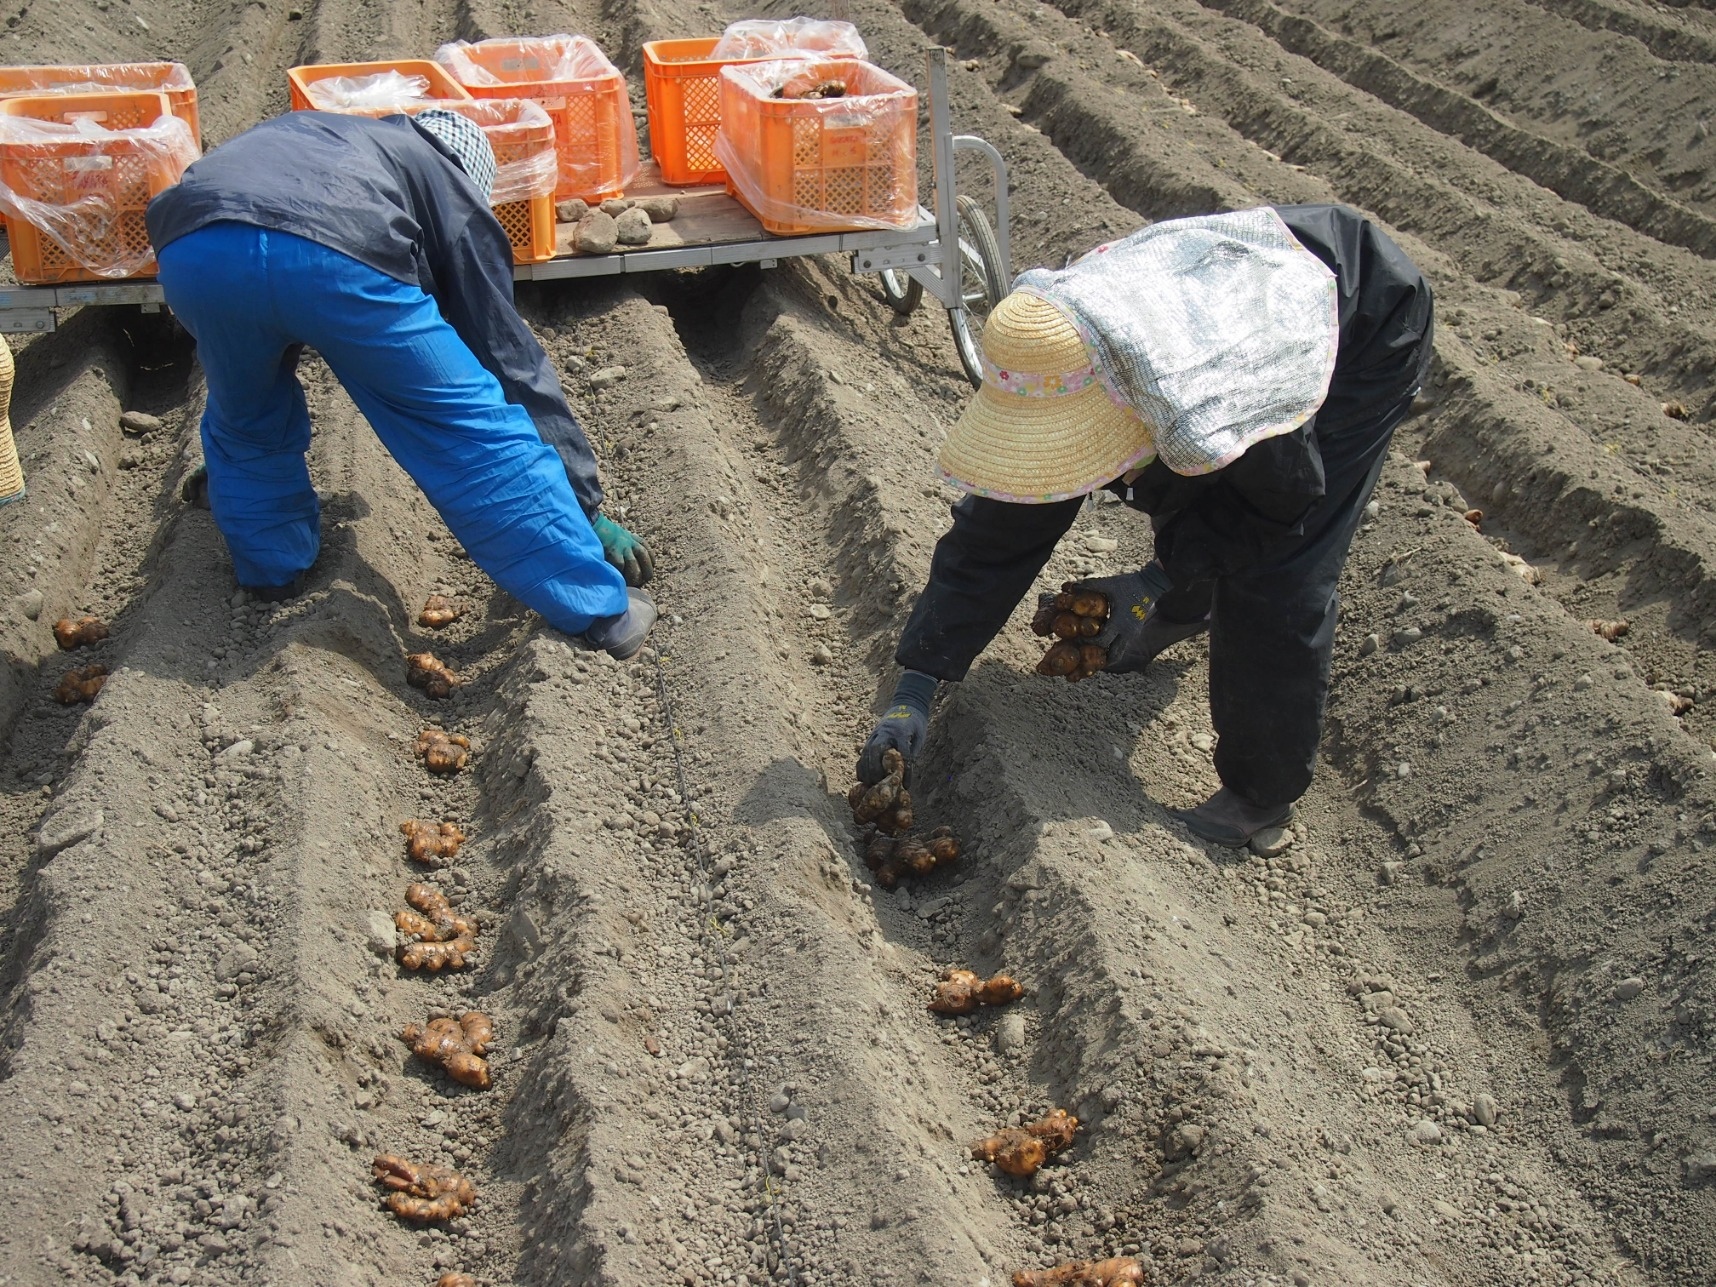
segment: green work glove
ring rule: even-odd
[[[646,544],[638,537],[603,514],[598,513],[592,522],[593,529],[601,544],[607,561],[620,570],[628,586],[641,587],[651,580],[653,573],[653,558]]]

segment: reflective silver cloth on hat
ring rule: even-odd
[[[1296,241],[1273,208],[1160,222],[1093,251],[1063,270],[1035,269],[1020,275],[1014,288],[1039,295],[1065,310],[1090,349],[1099,375],[1114,397],[1133,407],[1152,428],[1157,451],[1167,467],[1184,476],[1220,470],[1258,441],[1293,430],[1317,411],[1327,394],[1338,345],[1338,300],[1334,273]]]

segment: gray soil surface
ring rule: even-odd
[[[0,1284],[424,1284],[450,1269],[493,1284],[1004,1284],[1016,1269],[1123,1252],[1144,1260],[1150,1283],[1475,1285],[1716,1282],[1716,755],[1715,173],[1710,135],[1716,19],[1708,7],[1625,0],[1059,0],[850,0],[877,63],[920,81],[926,42],[952,48],[954,122],[1000,146],[1012,165],[1015,265],[1053,263],[1148,220],[1267,202],[1346,200],[1382,219],[1433,278],[1441,305],[1435,377],[1406,425],[1348,564],[1324,766],[1276,853],[1236,855],[1195,844],[1166,815],[1213,789],[1204,650],[1183,644],[1145,674],[1065,686],[1030,673],[1041,648],[1018,617],[939,707],[918,778],[918,814],[966,838],[959,866],[891,893],[870,885],[844,798],[855,754],[892,682],[891,648],[947,516],[930,457],[968,394],[939,308],[900,319],[838,259],[520,290],[603,459],[612,510],[653,544],[663,616],[651,650],[622,666],[550,632],[475,570],[318,360],[306,361],[325,549],[302,597],[278,606],[245,600],[208,515],[178,498],[199,454],[200,375],[182,335],[129,309],[87,310],[18,350],[17,430],[30,493],[0,512],[0,990]],[[7,63],[178,56],[193,69],[210,145],[284,108],[287,66],[431,51],[449,37],[583,30],[637,76],[642,41],[718,30],[750,5],[563,0],[10,0],[0,42]],[[395,964],[392,918],[411,879],[430,879],[482,927],[474,969],[429,978]],[[478,1188],[475,1210],[440,1227],[409,1227],[380,1207],[369,1167],[378,1151],[458,1167]],[[496,1020],[491,1090],[460,1087],[410,1055],[401,1028],[472,1007]],[[971,1140],[1060,1106],[1082,1119],[1076,1143],[1027,1183],[970,1160]],[[1043,584],[1148,558],[1148,526],[1118,505],[1086,510]],[[1016,1006],[951,1020],[923,1008],[942,968],[1011,971],[1029,990]],[[428,873],[406,861],[399,821],[456,819],[472,838],[453,864]],[[410,749],[431,725],[471,737],[470,768],[432,779]],[[403,655],[429,647],[469,678],[445,703],[406,685]],[[63,708],[48,696],[65,669],[89,659],[113,671],[94,705]],[[90,611],[114,626],[87,654],[59,654],[50,623]],[[434,591],[471,609],[443,632],[414,624]],[[160,417],[146,435],[121,431],[124,410]],[[1609,643],[1588,622],[1621,617],[1631,629]]]

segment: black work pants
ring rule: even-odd
[[[1213,762],[1222,784],[1258,806],[1286,805],[1299,798],[1310,785],[1321,739],[1338,609],[1338,583],[1353,538],[1386,457],[1394,429],[1410,407],[1410,395],[1375,418],[1353,426],[1323,446],[1326,486],[1324,497],[1302,521],[1303,534],[1266,563],[1198,585],[1175,588],[1158,603],[1167,620],[1191,620],[1210,614],[1209,688],[1212,723],[1218,738]]]

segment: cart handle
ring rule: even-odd
[[[1007,167],[1002,155],[992,144],[977,136],[959,135],[951,137],[953,151],[967,150],[980,152],[988,157],[993,168],[995,180],[996,233],[1001,262],[998,266],[1004,287],[1010,291],[1013,278],[1010,254],[1010,214]]]

